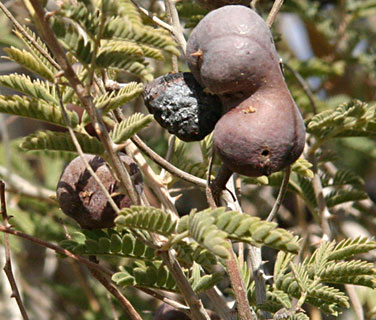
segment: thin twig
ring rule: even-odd
[[[190,308],[192,318],[195,320],[210,320],[210,319],[201,301],[193,290],[182,270],[182,269],[175,257],[175,254],[171,251],[164,251],[160,253],[164,263],[167,266],[174,278],[180,291],[183,295],[186,301]]]
[[[58,63],[34,40],[25,30],[18,22],[8,9],[0,2],[0,8],[14,25],[17,30],[43,55],[57,70],[61,69]]]
[[[317,162],[315,157],[313,155],[313,159],[310,161],[313,163],[314,175],[312,182],[312,185],[315,196],[319,211],[319,215],[324,239],[329,241],[332,237],[332,235],[328,219],[330,218],[331,214],[327,206],[323,191],[323,189],[320,177],[318,173]]]
[[[190,315],[189,311],[189,307],[174,300],[170,299],[167,297],[151,289],[142,287],[135,286],[135,288],[139,289],[139,290],[144,292],[149,295],[165,303],[170,305],[176,309],[181,311],[188,315],[189,316]]]
[[[86,88],[87,92],[90,92],[90,89],[93,83],[94,78],[95,74],[96,62],[97,54],[99,49],[103,31],[106,19],[105,15],[103,14],[102,10],[99,11],[100,17],[99,25],[98,27],[98,31],[95,36],[93,48],[91,54],[91,58],[90,67],[88,72]]]
[[[284,0],[275,0],[272,8],[267,18],[266,22],[270,29],[273,24],[280,9],[283,4]]]
[[[136,7],[139,11],[148,17],[154,22],[161,27],[171,32],[173,32],[173,26],[172,26],[160,19],[152,13],[150,12],[146,9],[140,6],[135,0],[131,0],[131,1]]]
[[[205,293],[209,298],[212,304],[213,310],[215,310],[218,315],[224,320],[235,320],[237,319],[236,312],[231,310],[227,305],[227,302],[223,296],[222,292],[215,286],[214,287],[210,289],[205,291]]]
[[[259,0],[251,0],[250,5],[251,8],[255,11],[257,11],[257,8],[256,7]]]
[[[8,233],[33,242],[43,247],[51,249],[60,254],[65,255],[75,260],[84,264],[89,267],[96,269],[99,271],[112,276],[112,271],[85,258],[77,255],[57,245],[51,243],[32,236],[24,233],[20,231],[11,229],[12,228],[1,226],[0,224],[0,232]]]
[[[248,245],[247,248],[248,248],[250,264],[252,269],[255,283],[256,303],[262,305],[266,300],[266,286],[262,262],[261,248],[259,248]],[[243,213],[242,209],[238,200],[236,197],[235,184],[235,179],[229,179],[226,184],[226,188],[235,195],[235,199],[232,197],[225,197],[227,200],[227,205],[233,210]],[[239,292],[237,293],[240,299],[244,294],[246,301],[243,301],[244,307],[245,309],[245,304],[249,302],[246,297],[246,291],[242,292],[239,287]],[[252,318],[247,319],[257,319],[257,316],[252,309],[248,305],[248,309],[252,316]],[[237,270],[238,274],[238,277],[241,277],[240,270]],[[246,309],[242,312],[244,313],[248,310]]]
[[[236,302],[237,302],[238,316],[240,320],[250,320],[257,319],[257,316],[252,312],[250,307],[248,301],[246,290],[244,283],[242,279],[237,259],[231,247],[230,254],[230,258],[226,262],[226,268],[231,282],[231,286],[234,291]]]
[[[283,179],[277,198],[274,204],[272,209],[269,214],[266,220],[267,221],[272,221],[277,213],[278,213],[279,209],[282,204],[284,198],[289,184],[289,180],[291,171],[291,166],[288,166],[285,170],[284,178]]]
[[[174,37],[176,41],[182,49],[185,56],[186,48],[186,41],[182,32],[182,28],[180,24],[179,20],[178,18],[176,23],[175,19],[176,15],[177,17],[177,12],[176,8],[173,4],[171,12],[174,23],[174,25],[171,25],[167,23],[155,16],[155,15],[139,5],[135,0],[131,0],[131,1],[136,7],[140,12],[152,19],[156,24],[169,31]]]
[[[9,173],[6,167],[0,166],[0,176],[4,177],[7,183],[6,187],[6,191],[9,192],[26,196],[38,199],[51,204],[56,204],[56,201],[52,199],[55,195],[55,192],[46,188],[32,184],[25,179],[14,173]]]
[[[119,318],[114,305],[111,297],[111,294],[108,293],[107,296],[110,306],[113,317],[114,320],[119,320]]]
[[[170,162],[171,159],[173,155],[175,146],[176,137],[175,135],[171,135],[171,138],[169,139],[168,148],[165,159],[166,161]],[[160,173],[160,178],[163,180],[165,178],[166,174],[166,171],[163,167]]]
[[[140,151],[133,142],[129,139],[127,142],[126,148],[127,154],[132,155],[132,157],[135,161],[142,172],[145,179],[147,183],[154,192],[160,201],[167,212],[172,215],[177,217],[178,215],[176,208],[174,204],[175,203],[174,199],[170,194],[167,187],[159,177],[148,164],[143,156]]]
[[[314,96],[308,84],[302,76],[287,63],[285,62],[283,62],[284,67],[290,71],[296,79],[301,87],[308,98],[310,102],[312,108],[312,112],[315,114],[317,114],[317,108],[316,103],[314,99]]]
[[[11,297],[15,298],[21,313],[24,320],[28,320],[29,319],[22,301],[12,270],[11,255],[10,251],[9,238],[8,234],[4,234],[4,241],[6,261],[3,269],[7,277],[11,287],[12,291]],[[5,195],[5,183],[0,179],[0,189],[1,207],[1,211],[3,222],[4,228],[10,228],[7,215]]]
[[[174,23],[174,21],[172,17],[171,6],[170,4],[169,6],[169,2],[168,0],[164,0],[165,6],[165,10],[166,16],[170,24],[173,25]],[[172,72],[177,73],[178,71],[178,57],[174,55],[173,54],[171,58],[172,66]],[[175,136],[173,136],[173,140],[175,141]],[[168,160],[170,159],[165,159]]]
[[[0,128],[2,137],[2,141],[4,145],[5,150],[9,150],[5,153],[6,174],[6,179],[8,180],[12,172],[12,165],[11,154],[10,139],[8,130],[8,126],[4,118],[6,116],[3,114],[1,115],[0,116]]]
[[[91,268],[89,267],[90,272],[93,276],[95,278],[114,296],[124,309],[130,318],[132,320],[142,320],[141,316],[137,312],[129,301],[111,282],[109,279],[96,269]]]
[[[358,295],[355,289],[355,286],[351,284],[345,284],[345,288],[349,296],[351,302],[353,306],[353,308],[357,318],[357,320],[364,320],[364,313],[363,308]]]
[[[226,262],[226,267],[237,304],[239,319],[244,320],[257,319],[257,316],[252,311],[249,305],[246,290],[241,275],[236,257],[232,248],[232,244],[229,240],[230,248],[230,258]],[[214,181],[210,183],[209,187],[207,190],[208,201],[213,209],[219,204],[222,191],[226,189],[235,194],[233,182],[230,178],[233,172],[223,165],[222,165]],[[228,197],[228,193],[223,193],[223,198],[226,202],[226,206],[233,210],[242,212],[240,205],[237,201],[233,199],[233,196]]]
[[[202,188],[206,188],[206,180],[199,178],[184,171],[179,169],[163,158],[156,153],[151,149],[136,135],[131,139],[135,145],[151,159],[160,166],[175,176],[183,180],[194,184]]]
[[[177,10],[175,4],[176,0],[165,0],[164,2],[166,7],[166,11],[171,15],[171,19],[172,25],[173,28],[171,32],[177,42],[181,48],[185,56],[186,52],[186,41],[184,35],[182,31],[183,30],[181,25],[180,22]]]
[[[76,275],[78,281],[83,290],[87,297],[89,304],[89,305],[94,312],[98,313],[101,310],[100,305],[98,301],[94,295],[92,289],[90,289],[86,280],[80,267],[80,264],[76,261],[69,258],[67,259],[71,266],[73,270],[73,271]]]

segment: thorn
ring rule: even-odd
[[[178,195],[172,198],[176,199],[174,200],[176,201],[184,195],[182,194],[180,194]]]
[[[55,11],[47,12],[45,15],[46,21],[49,21],[50,18],[54,16],[57,12],[57,10],[53,10]]]
[[[119,195],[120,195],[124,194],[120,192],[114,192],[110,194],[110,197],[113,198]]]
[[[271,279],[274,277],[271,275],[264,275],[263,277],[266,281]]]
[[[200,57],[203,55],[203,52],[200,48],[199,50],[191,54],[191,56],[195,56]]]

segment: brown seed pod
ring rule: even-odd
[[[220,95],[238,93],[238,95],[248,96],[262,87],[270,86],[274,77],[280,77],[278,64],[279,58],[275,48],[271,33],[265,21],[254,11],[244,6],[235,6],[225,6],[211,12],[204,17],[192,32],[187,43],[187,60],[189,67],[196,79],[204,88],[208,88],[212,93]]]
[[[77,157],[70,162],[64,170],[57,186],[57,196],[60,207],[64,213],[77,221],[83,229],[87,229],[106,228],[114,226],[114,221],[116,214],[99,186],[85,166],[80,157]],[[93,169],[120,209],[131,206],[131,202],[128,196],[119,193],[117,180],[112,175],[110,171],[109,166],[102,157],[86,154],[85,157]],[[142,188],[142,176],[136,164],[131,158],[124,154],[120,157],[126,168],[129,168],[129,173],[134,179],[137,188]]]
[[[219,121],[214,129],[213,138],[214,147],[226,167],[232,171],[248,176],[254,177],[271,174],[282,169],[296,161],[303,151],[305,143],[305,128],[303,119],[286,86],[282,90],[270,90],[257,92],[226,113]]]

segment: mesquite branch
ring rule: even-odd
[[[8,234],[4,234],[4,241],[6,261],[3,269],[7,277],[11,287],[12,291],[11,297],[15,298],[21,313],[24,320],[28,320],[29,319],[25,308],[23,304],[17,284],[13,274],[12,267],[10,247]],[[3,222],[4,227],[2,225],[1,228],[11,228],[8,221],[8,218],[6,206],[5,191],[5,186],[4,182],[0,179],[0,191],[1,211]]]

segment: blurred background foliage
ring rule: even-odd
[[[340,0],[336,1],[286,0],[272,29],[279,53],[285,63],[284,70],[287,83],[307,123],[316,113],[327,110],[335,110],[339,105],[357,99],[371,106],[375,104],[376,70],[376,0]],[[11,245],[16,277],[31,319],[127,319],[118,305],[101,286],[90,277],[85,269],[68,258],[62,259],[51,252],[28,242],[12,237]],[[79,229],[76,223],[63,215],[52,198],[58,179],[67,161],[66,155],[57,153],[35,152],[25,152],[19,148],[21,138],[39,129],[54,129],[48,124],[10,115],[1,114],[0,174],[5,181],[15,180],[10,175],[16,175],[21,184],[25,185],[25,180],[31,183],[30,188],[43,187],[46,195],[39,197],[26,196],[17,185],[9,184],[8,203],[8,213],[13,216],[11,222],[16,228],[39,238],[51,241],[61,241]],[[336,238],[364,236],[372,237],[376,230],[376,169],[375,132],[371,132],[369,136],[331,139],[320,146],[324,168],[323,173],[339,169],[351,171],[369,198],[361,197],[361,201],[343,202],[331,208],[333,215],[331,222]],[[300,197],[291,191],[286,197],[278,219],[280,226],[290,229],[303,237],[305,243],[313,245],[320,240],[320,230],[312,214]],[[265,218],[275,201],[281,176],[276,175],[268,180],[243,179],[242,204],[245,212]],[[172,161],[176,166],[193,171],[197,175],[204,176],[206,163],[201,160],[198,143],[177,143]],[[171,185],[181,196],[177,202],[180,214],[187,214],[193,208],[204,209],[207,205],[204,192],[174,178]],[[171,58],[167,53],[163,61],[150,60],[145,74],[117,73],[117,80],[121,82],[144,81],[172,71]],[[179,14],[187,37],[191,30],[207,12],[192,0],[184,0],[177,3]],[[166,156],[169,134],[154,123],[141,133],[142,139],[160,155]],[[0,319],[21,319],[15,302],[10,297],[10,289],[4,274],[0,272]],[[125,293],[144,319],[152,319],[152,313],[158,305],[157,301],[134,289],[126,289]],[[11,46],[22,49],[24,45],[12,32],[11,22],[0,12],[0,55],[5,56],[4,48]],[[375,290],[362,288],[356,291],[363,306],[366,319],[376,319]],[[27,11],[20,0],[10,0],[3,2],[22,23],[28,24]],[[36,77],[27,70],[22,70],[19,65],[4,57],[0,62],[0,74],[23,73]],[[145,0],[138,2],[164,19],[163,1]],[[147,113],[141,98],[123,106],[124,113],[128,115],[138,112]],[[251,3],[265,19],[274,1],[260,0]],[[264,258],[272,262],[266,265],[267,271],[271,274],[275,252],[266,250]],[[307,310],[311,319],[330,319],[313,308]],[[352,309],[341,314],[340,319],[355,319]],[[178,65],[181,71],[189,70],[181,58]],[[105,263],[115,266],[120,262],[111,257]],[[48,1],[47,6],[51,11],[57,7],[54,1]],[[1,87],[0,94],[15,94],[11,90]],[[375,261],[375,253],[365,256],[366,260]],[[142,23],[152,25],[151,20],[142,16]],[[4,249],[0,247],[0,259],[4,262]],[[157,166],[150,161],[150,165],[158,171]]]

